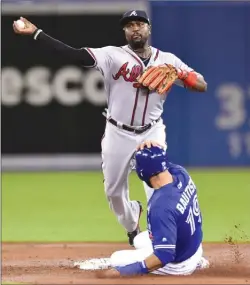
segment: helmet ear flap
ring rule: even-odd
[[[149,187],[153,189],[153,188],[150,182],[150,178],[147,180],[143,180],[144,183]]]
[[[150,182],[151,181],[146,181],[145,183],[151,188],[153,188]]]

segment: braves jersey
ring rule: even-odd
[[[196,187],[190,176],[184,168],[178,165],[171,164],[169,170],[173,177],[173,183],[168,184],[155,191],[148,203],[148,211],[147,215],[148,223],[148,230],[152,240],[154,254],[161,260],[163,265],[165,265],[170,262],[178,263],[186,260],[195,254],[201,243],[203,235],[202,230],[202,219],[197,196]]]
[[[95,68],[101,72],[104,78],[104,83],[107,95],[108,114],[114,119],[124,124],[135,126],[142,126],[149,123],[154,120],[158,119],[162,115],[163,109],[163,105],[167,95],[161,96],[154,91],[151,91],[137,87],[135,83],[136,79],[146,67],[141,59],[127,45],[121,47],[109,46],[98,48],[85,48],[91,54],[95,61]],[[147,66],[157,66],[163,64],[170,64],[179,69],[188,71],[192,71],[193,69],[189,67],[173,54],[161,51],[151,46],[152,54]],[[182,81],[177,79],[175,83],[178,85],[183,86]]]

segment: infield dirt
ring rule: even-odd
[[[103,272],[97,271],[83,271],[73,267],[74,261],[97,257],[108,257],[112,252],[122,249],[128,249],[129,245],[118,243],[54,243],[50,244],[40,243],[2,243],[2,282],[10,282],[38,284],[168,284],[250,284],[250,243],[246,244],[229,243],[204,243],[204,255],[211,263],[211,267],[205,270],[196,272],[190,276],[183,277],[149,275],[130,278],[105,278]]]

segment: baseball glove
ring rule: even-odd
[[[148,68],[137,78],[137,82],[141,84],[141,86],[146,87],[150,90],[154,90],[159,94],[161,95],[170,89],[174,82],[178,77],[177,71],[174,66],[173,66],[169,64],[163,64],[165,65],[156,66],[152,66]]]

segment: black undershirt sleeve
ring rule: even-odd
[[[95,61],[85,48],[83,48],[77,49],[67,45],[64,43],[50,36],[43,32],[40,32],[36,40],[40,43],[47,47],[55,50],[59,52],[73,61],[86,67],[92,67],[95,65]]]

